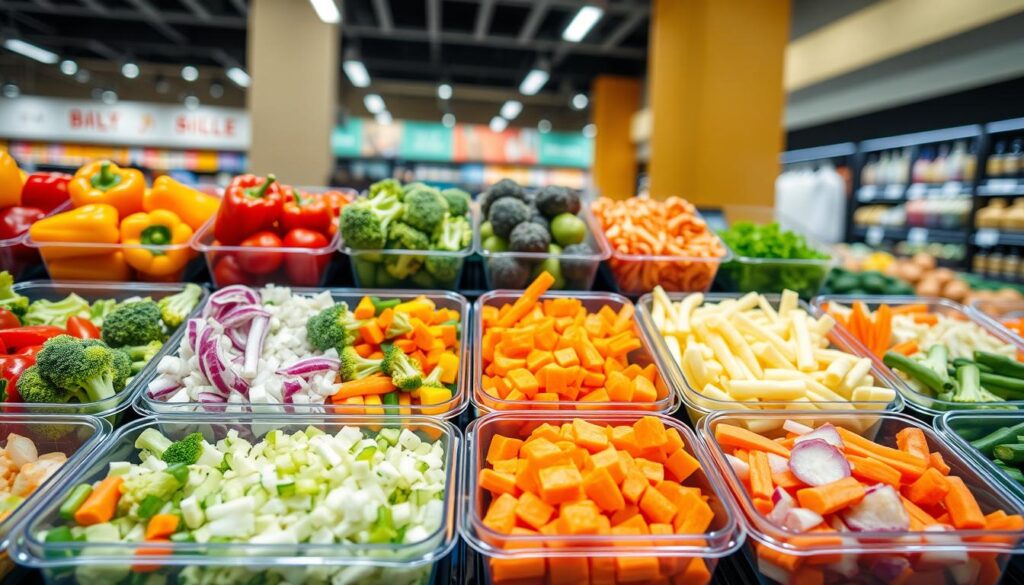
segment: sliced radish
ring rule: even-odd
[[[815,439],[820,439],[839,449],[844,449],[845,446],[835,427],[831,423],[826,423],[811,432],[796,438],[794,442],[796,444]]]
[[[906,531],[909,527],[909,515],[904,507],[899,494],[891,486],[883,485],[871,491],[857,504],[849,508],[843,515],[844,522],[854,531]]]
[[[819,525],[823,522],[822,516],[811,510],[804,508],[797,507],[789,510],[783,522],[783,527],[796,532],[806,532]]]
[[[850,530],[847,526],[838,515],[834,515],[830,517],[829,523],[831,527],[835,530],[839,532],[846,532]]]
[[[813,428],[798,422],[788,419],[783,423],[783,429],[787,431],[801,436],[812,432]]]
[[[928,534],[923,537],[925,542],[942,546],[941,550],[927,550],[920,555],[920,564],[938,567],[967,564],[968,560],[967,550],[961,546],[964,542],[958,537],[941,533],[954,530],[951,526],[939,524],[925,527],[924,531]]]
[[[749,464],[736,457],[728,454],[727,453],[726,458],[730,465],[741,481],[748,481],[749,477]]]
[[[799,443],[792,449],[789,464],[789,468],[797,479],[810,486],[820,486],[851,476],[851,471],[849,463],[838,449],[821,438],[807,440]]]
[[[949,568],[949,572],[955,585],[971,585],[976,583],[981,569],[981,565],[979,561],[975,559],[968,559],[967,563],[959,565],[955,565]]]
[[[889,583],[897,579],[906,570],[910,568],[910,564],[909,560],[903,557],[889,557],[876,557],[871,566],[870,570],[873,575],[884,583]]]
[[[785,472],[789,467],[789,461],[785,458],[773,453],[767,453],[767,457],[770,469],[773,474]]]
[[[781,524],[783,523],[789,511],[797,507],[797,501],[787,491],[777,486],[772,494],[773,509],[768,516],[769,521]]]

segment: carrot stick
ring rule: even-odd
[[[84,503],[79,507],[74,516],[76,522],[83,527],[106,522],[113,518],[117,504],[121,496],[120,488],[124,481],[121,476],[110,476],[101,481],[93,490]]]
[[[821,515],[830,514],[836,512],[859,502],[865,496],[865,489],[858,480],[852,477],[848,477],[820,486],[802,489],[797,491],[797,498],[801,506],[809,509]]]
[[[913,315],[913,322],[919,324],[924,324],[933,325],[937,324],[938,320],[938,316],[936,314],[928,313],[917,313]]]
[[[502,327],[509,327],[513,325],[529,312],[538,301],[540,297],[554,284],[555,279],[549,272],[544,271],[525,289],[522,295],[515,302],[507,313],[501,317],[496,325]]]
[[[172,514],[155,514],[148,522],[145,534],[145,539],[150,540],[168,537],[176,532],[179,524],[179,516]]]
[[[875,312],[876,331],[877,335],[874,341],[874,352],[877,356],[882,357],[889,346],[891,341],[891,321],[892,317],[891,308],[887,305],[883,303]]]
[[[929,309],[927,305],[922,303],[913,303],[911,304],[907,304],[895,306],[891,309],[893,314],[927,313]]]
[[[339,389],[332,397],[333,401],[338,402],[355,396],[376,395],[381,395],[386,394],[396,389],[389,376],[377,374],[358,380],[346,382],[339,385]]]
[[[899,353],[908,357],[918,352],[919,348],[916,340],[909,340],[895,345],[889,350],[891,351]]]
[[[907,498],[916,504],[926,506],[933,506],[943,501],[950,489],[948,480],[940,472],[933,468],[929,468],[924,474],[904,490]]]
[[[867,457],[873,457],[900,471],[905,479],[915,479],[925,472],[925,466],[917,457],[898,450],[883,446],[868,440],[842,427],[837,427],[838,432],[843,440],[847,453]]]
[[[920,523],[920,528],[940,523],[935,518],[923,510],[904,496],[901,496],[901,500],[911,519],[911,526],[914,527],[914,522]]]
[[[750,493],[755,498],[770,498],[773,490],[773,484],[771,470],[766,452],[757,450],[750,453],[749,472],[749,479],[751,488]]]
[[[887,484],[899,488],[901,480],[901,473],[897,470],[883,462],[876,459],[847,454],[846,457],[851,465],[853,476],[866,482]]]
[[[980,529],[985,527],[985,518],[976,500],[961,478],[954,476],[944,477],[950,488],[943,501],[953,523],[957,529]]]
[[[721,423],[715,426],[715,436],[720,445],[757,451],[765,451],[789,458],[790,450],[773,441],[746,429],[727,424]]]
[[[921,429],[913,427],[906,427],[897,433],[896,437],[898,449],[919,458],[926,465],[928,465],[930,454],[926,437],[924,433]]]

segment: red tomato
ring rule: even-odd
[[[6,329],[20,327],[21,323],[18,317],[14,313],[9,310],[4,308],[0,308],[0,329]]]
[[[246,250],[237,252],[239,266],[246,272],[259,275],[268,274],[278,269],[282,264],[285,254],[279,250],[257,251],[251,251]],[[271,231],[260,231],[241,241],[241,247],[254,249],[265,248],[281,248],[283,244],[281,239]]]
[[[290,284],[294,286],[318,286],[331,256],[331,252],[317,253],[292,252],[285,259],[285,268]],[[328,240],[322,233],[308,229],[298,228],[288,232],[283,242],[285,247],[296,248],[322,249],[328,247]]]
[[[100,331],[92,321],[87,318],[76,316],[69,317],[66,324],[66,328],[69,335],[83,339],[96,339],[100,338]]]
[[[251,279],[240,267],[238,262],[234,254],[227,254],[222,256],[216,261],[213,272],[213,280],[217,288],[235,284],[248,284]]]

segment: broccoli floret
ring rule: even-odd
[[[570,283],[578,283],[587,280],[591,276],[596,265],[596,261],[592,260],[584,260],[565,258],[560,258],[562,276]],[[593,255],[594,253],[591,247],[586,243],[581,243],[567,246],[562,251],[562,255]],[[574,285],[569,288],[579,288]]]
[[[392,254],[385,257],[383,265],[385,273],[395,279],[400,280],[408,278],[418,272],[422,266],[424,261],[423,257],[418,255],[404,254]]]
[[[145,345],[153,341],[165,341],[165,330],[161,316],[161,310],[157,303],[149,299],[144,300],[121,303],[116,309],[106,316],[101,332],[102,340],[112,347],[133,346]]]
[[[354,249],[380,249],[386,244],[389,224],[401,215],[403,208],[399,195],[387,189],[380,189],[375,192],[371,185],[371,197],[359,199],[343,208],[340,220],[341,235],[347,245]]]
[[[449,215],[437,228],[434,233],[434,242],[433,249],[449,251],[459,251],[467,247],[471,241],[472,237],[472,229],[468,220],[464,217],[453,216]]]
[[[181,292],[163,298],[158,301],[158,305],[161,311],[161,318],[168,327],[172,329],[177,328],[189,315],[198,303],[202,294],[202,289],[197,285],[189,282]]]
[[[469,194],[460,189],[450,188],[441,191],[441,195],[445,198],[448,204],[450,215],[454,217],[463,217],[468,214],[471,199]]]
[[[102,400],[113,396],[118,390],[123,389],[130,374],[131,362],[126,354],[112,349],[101,343],[86,344],[76,338],[64,334],[46,341],[37,356],[37,364],[45,377],[53,384],[64,389],[82,402],[90,402]]]
[[[484,216],[489,216],[490,207],[499,200],[506,198],[514,198],[526,204],[527,198],[526,194],[522,187],[510,179],[502,179],[486,190],[480,197],[481,210]]]
[[[92,302],[89,313],[89,319],[96,326],[101,328],[107,315],[115,309],[117,305],[117,301],[113,299],[100,299]]]
[[[177,463],[182,463],[186,465],[191,465],[197,462],[201,454],[205,437],[200,432],[193,432],[182,439],[173,443],[166,448],[161,455],[161,459],[169,465]]]
[[[66,390],[55,385],[41,375],[38,366],[30,366],[19,377],[16,384],[17,391],[23,401],[29,403],[65,404],[71,401],[73,397]]]
[[[404,335],[412,331],[413,329],[408,313],[400,311],[395,311],[390,325],[385,333],[385,339],[392,339]]]
[[[120,348],[121,351],[128,356],[132,375],[136,374],[142,370],[145,366],[163,347],[163,343],[159,341],[153,341],[148,344],[141,346],[135,346]]]
[[[405,196],[403,220],[410,225],[426,233],[432,233],[449,211],[447,202],[437,189],[430,188],[421,188],[410,192]]]
[[[164,471],[157,471],[148,473],[141,473],[127,476],[121,488],[122,497],[118,502],[118,508],[127,511],[134,504],[142,502],[147,496],[153,496],[168,501],[183,485],[175,476]]]
[[[443,369],[435,366],[429,375],[425,376],[422,380],[421,386],[443,388],[445,388],[444,383],[440,381],[443,374]]]
[[[164,453],[173,443],[155,428],[149,427],[144,430],[137,438],[134,444],[135,449],[145,450],[151,453],[157,457],[161,457]]]
[[[13,290],[14,278],[7,270],[0,272],[0,308],[5,308],[20,317],[24,315],[29,308],[30,300],[26,296],[18,294]]]
[[[85,300],[73,292],[64,299],[55,302],[44,299],[35,301],[30,305],[22,318],[22,322],[26,325],[49,325],[64,326],[68,318],[75,315],[81,315],[86,317],[90,316],[90,304]]]
[[[402,188],[402,193],[403,197],[414,190],[421,189],[425,189],[430,188],[429,185],[419,181],[416,181],[405,184]]]
[[[463,262],[463,258],[448,256],[428,256],[424,264],[427,273],[443,283],[454,286],[454,282],[458,276]]]
[[[404,194],[404,190],[400,183],[394,179],[386,179],[370,184],[369,193],[371,198],[381,195],[392,195],[400,200]]]
[[[529,206],[518,199],[505,197],[492,204],[487,217],[491,223],[494,234],[501,238],[508,238],[513,228],[520,224],[529,220],[530,214]]]
[[[539,225],[528,221],[515,226],[510,235],[509,242],[510,250],[518,252],[546,253],[551,242],[549,232]]]
[[[581,204],[580,197],[575,192],[560,186],[545,186],[538,191],[535,198],[535,202],[538,209],[545,216],[550,219],[560,214],[565,213],[577,214],[581,208]]]
[[[399,221],[391,224],[386,248],[393,249],[424,250],[430,248],[430,241],[427,235],[418,229],[406,223]]]
[[[120,392],[125,388],[129,379],[140,371],[145,364],[145,361],[136,370],[136,362],[133,361],[128,352],[121,349],[111,349],[113,356],[113,367],[114,371],[113,378],[113,385],[115,392]]]
[[[418,361],[407,356],[402,350],[395,346],[391,346],[385,353],[381,366],[383,372],[391,377],[393,382],[400,390],[407,391],[415,390],[421,386],[423,375]]]
[[[501,289],[523,289],[525,286],[529,277],[529,267],[514,257],[502,256],[488,258],[489,273],[490,275],[490,284],[492,288]]]
[[[961,366],[956,369],[956,375],[957,387],[951,398],[952,402],[963,403],[994,402],[1003,402],[1003,399],[987,390],[983,388],[980,382],[980,370],[977,365],[970,364]]]
[[[364,322],[355,318],[345,303],[338,303],[325,309],[307,321],[307,341],[316,349],[323,351],[333,348],[340,352],[344,348],[351,345],[355,339],[356,332]]]
[[[356,351],[354,347],[348,346],[342,351],[340,356],[341,360],[340,373],[342,380],[347,381],[359,380],[378,373],[382,372],[382,359],[370,359],[364,358]]]

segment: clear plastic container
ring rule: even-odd
[[[78,469],[73,481],[65,481],[36,508],[25,522],[23,536],[13,545],[12,556],[17,562],[41,569],[47,583],[83,582],[82,573],[98,575],[91,583],[114,583],[133,574],[140,582],[221,583],[235,584],[275,582],[326,584],[337,582],[365,585],[384,583],[394,584],[433,583],[433,575],[457,543],[454,519],[462,439],[459,430],[447,422],[418,417],[349,417],[327,416],[252,417],[236,415],[224,418],[208,419],[169,416],[139,419],[114,432]],[[145,542],[101,544],[80,542],[48,543],[39,539],[40,531],[66,524],[57,511],[68,491],[77,483],[98,481],[107,475],[110,461],[139,461],[135,441],[146,428],[155,428],[173,440],[195,431],[201,432],[213,443],[224,437],[230,427],[254,442],[272,429],[293,433],[311,426],[333,434],[345,426],[356,426],[374,433],[383,428],[405,428],[430,441],[442,440],[446,458],[445,523],[437,531],[419,543],[353,545],[201,543],[162,542],[159,553]],[[139,560],[140,549],[147,549],[145,570],[133,571]]]
[[[25,245],[38,250],[51,279],[56,280],[119,281],[178,282],[186,280],[200,272],[202,263],[191,245],[191,240],[180,243],[160,246],[111,243],[38,241],[26,234]],[[157,254],[187,255],[188,259],[180,269],[170,274],[151,274],[132,267],[122,260],[127,251],[144,250]],[[46,217],[73,210],[72,203],[68,201],[50,212]]]
[[[718,271],[718,284],[724,290],[741,292],[780,293],[785,289],[795,290],[803,299],[809,299],[818,294],[835,262],[833,257],[822,259],[780,259],[747,257],[732,253],[731,259],[721,265]]]
[[[1003,325],[1006,321],[1024,318],[1024,299],[993,299],[991,300],[976,300],[971,303],[968,310],[978,321],[986,321],[1006,329],[1016,343],[1024,345],[1024,339],[1018,333]]]
[[[678,400],[670,385],[665,387],[666,395],[655,402],[649,403],[632,402],[530,401],[507,400],[495,397],[484,392],[481,385],[484,370],[482,355],[478,350],[473,357],[473,390],[472,401],[478,412],[483,413],[500,410],[587,410],[637,410],[670,414],[678,408]],[[623,305],[633,305],[630,300],[614,293],[592,292],[555,292],[542,295],[540,299],[565,298],[579,299],[588,311],[594,312],[607,305],[617,312]],[[520,291],[499,290],[488,292],[480,296],[474,306],[473,340],[475,344],[484,338],[482,308],[489,305],[498,306],[514,303],[521,295]],[[655,362],[655,351],[646,336],[641,333],[639,323],[634,323],[634,329],[643,346],[628,354],[628,363],[644,367]],[[665,380],[663,368],[659,367],[659,380],[656,385],[660,387],[669,383]]]
[[[55,452],[63,452],[68,458],[56,472],[34,490],[14,509],[0,521],[0,579],[14,568],[7,555],[11,535],[16,533],[18,527],[25,518],[67,474],[71,474],[102,441],[109,434],[111,427],[107,422],[91,416],[77,415],[42,415],[0,414],[0,437],[5,447],[9,433],[15,433],[34,441],[39,455]]]
[[[700,462],[702,468],[684,482],[687,486],[700,488],[716,515],[707,532],[693,535],[649,535],[635,536],[579,535],[575,536],[509,535],[496,532],[481,523],[491,494],[478,486],[477,481],[491,441],[496,434],[523,439],[544,422],[556,425],[570,422],[579,415],[568,412],[522,412],[518,413],[494,413],[472,422],[467,428],[467,463],[463,480],[466,490],[459,521],[459,533],[469,546],[483,556],[483,583],[550,583],[589,582],[582,567],[588,565],[596,583],[599,573],[604,584],[625,583],[616,579],[616,558],[658,558],[662,573],[656,580],[632,581],[642,585],[668,582],[673,576],[677,579],[690,562],[703,561],[709,573],[713,574],[717,560],[734,552],[741,546],[743,535],[738,526],[734,508],[717,472],[693,432],[677,420],[661,415],[656,415],[666,427],[677,429],[683,439],[686,451]],[[645,413],[586,413],[586,421],[600,425],[632,425]],[[521,580],[503,578],[502,570],[526,565],[532,573]],[[692,576],[690,581],[672,582],[700,585]]]
[[[342,239],[340,246],[343,253],[349,256],[355,286],[361,288],[451,289],[458,290],[466,258],[473,253],[473,243],[458,251],[388,249],[376,250],[358,250],[348,247]],[[410,263],[420,266],[415,272],[404,278],[397,278],[386,270],[385,264],[401,264]],[[478,231],[478,212],[475,204],[471,207],[470,218],[471,228],[474,232]],[[426,268],[427,263],[436,267],[433,273]]]
[[[827,423],[853,431],[880,444],[896,448],[895,434],[906,427],[919,428],[925,435],[931,451],[940,453],[954,475],[959,476],[977,499],[983,513],[987,514],[1001,508],[1008,514],[1024,514],[1021,503],[1001,489],[993,489],[991,477],[948,445],[947,439],[925,424],[907,415],[895,413],[848,414],[833,411],[814,413],[715,413],[702,421],[700,432],[740,511],[741,520],[749,537],[745,551],[765,583],[935,583],[994,584],[998,582],[1011,554],[1020,552],[1024,531],[952,530],[927,540],[921,536],[930,533],[909,531],[816,533],[812,536],[803,536],[783,529],[757,510],[744,485],[725,458],[725,453],[713,436],[717,424],[737,425],[754,420],[767,422],[764,426],[778,428],[786,419],[811,426]],[[817,570],[826,569],[824,579],[816,578]],[[914,572],[909,582],[903,566]],[[765,436],[785,436],[783,430]]]
[[[29,269],[40,264],[42,260],[38,250],[25,244],[28,234],[27,230],[14,237],[0,240],[0,270],[8,271],[17,280]]]
[[[465,410],[469,403],[470,380],[471,340],[468,324],[470,320],[470,304],[462,295],[445,291],[402,291],[378,289],[327,289],[336,302],[345,302],[353,310],[364,296],[374,296],[384,299],[399,299],[406,301],[422,296],[429,298],[439,308],[451,309],[459,312],[462,329],[459,351],[459,378],[456,384],[457,388],[449,402],[430,405],[411,405],[398,407],[398,415],[436,416],[445,419],[455,418]],[[166,414],[217,416],[242,408],[254,414],[279,414],[288,413],[295,416],[307,416],[329,414],[364,414],[356,411],[363,407],[332,404],[242,404],[213,405],[196,402],[171,402],[152,398],[147,391],[148,385],[158,374],[154,367],[146,376],[139,375],[141,389],[134,409],[143,415]],[[293,288],[293,294],[310,295],[320,293],[325,289]],[[169,354],[177,354],[179,344],[175,343]],[[375,410],[384,407],[370,407]]]
[[[927,306],[930,313],[935,313],[974,322],[991,335],[1002,342],[1015,345],[1018,351],[1024,351],[1024,343],[1018,341],[1012,333],[990,319],[979,319],[977,313],[969,310],[964,306],[951,300],[931,297],[822,295],[815,298],[812,303],[817,314],[824,313],[824,305],[832,301],[849,307],[855,301],[862,301],[871,312],[883,304],[895,307],[911,304],[921,304]],[[981,409],[1013,407],[1018,408],[1024,405],[1024,401],[983,402],[970,404],[966,403],[957,403],[929,396],[911,387],[902,376],[889,368],[841,325],[837,324],[837,329],[842,329],[844,336],[850,338],[853,352],[872,359],[876,367],[887,372],[907,404],[914,410],[926,416],[937,416],[947,411],[975,408]]]
[[[149,297],[156,300],[182,291],[186,284],[76,282],[27,281],[14,284],[14,291],[27,297],[32,301],[44,299],[58,302],[74,292],[91,303],[101,299],[114,299],[118,301],[134,297]],[[155,374],[157,364],[163,356],[178,346],[184,327],[180,327],[172,333],[162,348],[122,391],[104,400],[87,403],[21,403],[5,402],[4,407],[9,412],[19,412],[39,414],[90,414],[100,417],[112,417],[110,421],[116,423],[121,412],[130,407],[139,391],[145,387],[145,382]],[[192,314],[196,314],[205,303],[208,293],[204,286],[201,297]]]
[[[491,252],[482,247],[479,225],[474,227],[474,243],[475,251],[483,256],[483,265],[486,284],[489,290],[515,288],[509,285],[509,279],[497,277],[493,274],[492,262],[499,263],[517,262],[528,276],[524,280],[523,289],[541,271],[557,263],[561,276],[551,288],[558,290],[576,290],[589,291],[593,286],[600,263],[612,255],[602,229],[585,205],[578,215],[587,225],[587,235],[585,241],[594,252],[590,254],[561,254],[514,252]]]
[[[1024,485],[1016,481],[994,464],[990,458],[971,445],[971,441],[984,437],[995,431],[1011,427],[1024,422],[1024,412],[1015,411],[996,411],[986,412],[983,417],[971,411],[952,411],[935,418],[933,424],[938,431],[947,437],[947,441],[962,453],[965,459],[975,464],[979,470],[983,470],[997,480],[998,486],[1024,502]],[[1009,440],[1010,443],[1020,443],[1016,440]]]
[[[661,334],[654,325],[651,313],[653,302],[653,294],[646,294],[637,301],[638,317],[645,336],[654,349],[660,372],[669,380],[670,385],[678,390],[692,422],[696,425],[711,412],[734,410],[758,412],[740,401],[724,401],[706,397],[690,385],[677,362],[672,356]],[[815,408],[825,410],[884,410],[896,412],[903,410],[904,403],[898,392],[891,402],[865,401],[858,402],[846,401],[815,402]],[[828,337],[830,349],[836,349],[855,355],[860,355],[855,347],[856,341],[849,338],[847,334],[834,328]],[[898,388],[891,372],[873,363],[871,374],[879,387]],[[800,410],[800,404],[795,402],[775,401],[764,401],[759,403],[764,410],[783,409],[792,411]],[[710,293],[704,295],[704,302],[720,302],[724,300],[741,298],[741,294],[725,293]],[[778,307],[780,295],[766,294],[766,298],[774,309]],[[687,293],[667,293],[673,303],[687,297]],[[801,300],[798,306],[811,314],[811,306]]]

